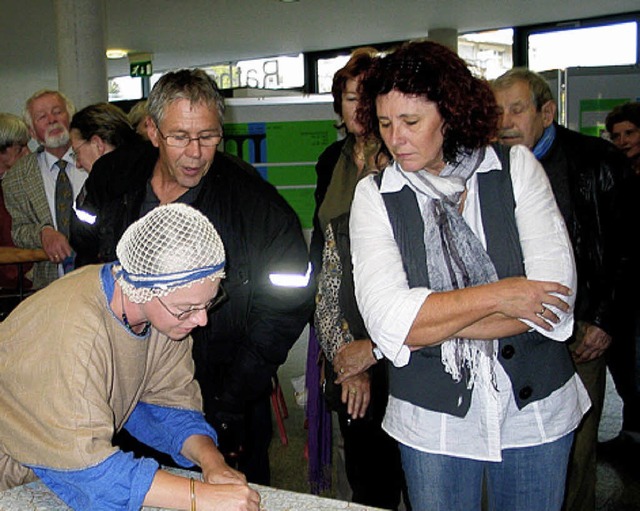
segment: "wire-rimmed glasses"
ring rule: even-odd
[[[186,148],[194,139],[202,147],[215,147],[220,143],[223,136],[222,131],[211,130],[205,132],[197,137],[191,137],[185,134],[176,134],[164,135],[156,123],[156,128],[159,134],[165,141],[167,145],[173,147]]]
[[[187,319],[197,312],[203,310],[208,312],[216,308],[228,299],[228,296],[224,287],[220,283],[217,295],[203,306],[201,307],[192,307],[186,311],[174,312],[162,301],[160,297],[157,297],[158,300],[168,313],[172,315],[176,320],[182,321]]]

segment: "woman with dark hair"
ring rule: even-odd
[[[355,115],[359,97],[358,89],[361,76],[367,71],[378,54],[374,47],[363,47],[355,50],[345,65],[335,73],[332,85],[333,108],[339,119],[337,128],[344,131],[344,137],[327,147],[319,157],[316,167],[317,181],[315,193],[316,206],[313,219],[313,229],[311,245],[311,258],[317,271],[321,268],[322,251],[326,227],[331,219],[349,211],[355,185],[364,173],[377,170],[374,160],[380,145],[377,138],[366,137],[362,128],[355,119]]]
[[[367,137],[355,119],[360,79],[379,55],[373,47],[363,47],[354,51],[345,66],[334,74],[332,90],[334,111],[341,118],[338,127],[346,132],[345,137],[329,146],[320,156],[316,168],[318,176],[311,257],[319,275],[314,322],[318,341],[323,353],[323,390],[328,408],[336,413],[343,439],[345,472],[351,491],[350,500],[361,504],[388,509],[398,509],[404,483],[397,442],[380,429],[387,398],[386,364],[379,363],[373,352],[374,346],[362,323],[354,298],[348,234],[348,215],[356,183],[369,173],[378,171],[374,160],[380,145],[377,138]],[[313,337],[309,349],[318,349]],[[337,368],[343,368],[340,375]]]
[[[640,284],[640,270],[638,249],[635,243],[625,243],[623,256],[618,268],[620,279],[616,292],[617,312],[615,341],[611,345],[607,353],[607,363],[617,391],[623,401],[622,416],[622,428],[619,435],[598,445],[598,453],[607,456],[615,455],[619,452],[623,456],[628,456],[631,449],[640,449],[640,300],[637,290]],[[630,170],[623,182],[623,196],[621,203],[629,210],[624,218],[632,218],[631,225],[637,225],[638,212],[637,199],[640,192],[640,102],[627,102],[616,106],[610,111],[605,120],[606,129],[612,142],[625,156],[629,162]]]
[[[605,122],[606,129],[610,136],[611,140],[626,156],[635,174],[640,175],[640,102],[629,102],[615,106],[611,112],[607,115]]]
[[[124,144],[135,143],[141,139],[132,127],[125,113],[118,107],[109,103],[97,103],[86,107],[74,114],[70,124],[70,139],[73,150],[76,155],[76,166],[90,172],[96,160],[101,156]]]
[[[69,133],[71,145],[76,157],[76,166],[90,172],[99,158],[121,146],[134,146],[143,140],[132,127],[125,113],[118,107],[109,103],[97,103],[88,106],[74,114],[70,123]],[[85,203],[87,193],[84,185],[76,198],[74,212],[71,218],[71,227],[70,243],[74,250],[82,253],[79,243],[90,229],[96,219],[87,220],[91,210]],[[79,267],[92,262],[86,259],[81,255],[75,254],[75,266]]]
[[[389,399],[382,428],[399,442],[411,502],[414,509],[480,510],[484,478],[491,510],[559,511],[574,430],[591,403],[575,372],[565,343],[572,331],[576,275],[570,240],[543,169],[526,147],[518,146],[503,151],[491,145],[496,133],[496,102],[487,83],[472,76],[464,62],[454,52],[432,41],[409,42],[374,63],[362,82],[358,119],[368,135],[380,136],[391,162],[380,174],[362,179],[356,189],[351,212],[350,231],[356,298],[369,334],[389,363]]]

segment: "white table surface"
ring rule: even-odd
[[[250,485],[261,494],[261,510],[268,511],[322,511],[341,510],[364,511],[378,511],[377,509],[352,503],[305,494],[256,485]],[[42,483],[39,481],[0,492],[0,511],[66,511],[70,509]],[[181,470],[167,469],[172,472],[187,476],[192,475],[199,478],[200,474]],[[159,508],[144,507],[143,510],[158,510]]]

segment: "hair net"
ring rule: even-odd
[[[206,278],[212,279],[224,277],[225,254],[222,242],[217,232],[209,220],[201,213],[192,207],[185,204],[176,203],[157,207],[127,228],[117,245],[116,252],[119,262],[116,277],[123,291],[133,303],[144,303],[158,296],[163,296],[178,288],[187,287]]]

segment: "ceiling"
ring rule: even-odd
[[[637,0],[425,0],[300,0],[294,3],[284,3],[277,0],[107,0],[106,5],[107,46],[122,48],[132,51],[153,53],[154,72],[172,68],[210,64],[234,60],[403,40],[426,36],[431,28],[455,28],[460,32],[578,19],[638,11]],[[0,0],[0,71],[4,91],[20,95],[19,103],[24,101],[24,89],[32,91],[43,86],[57,87],[55,43],[54,0]],[[127,59],[108,62],[108,76],[125,75],[129,72]],[[8,101],[0,98],[0,111]]]

